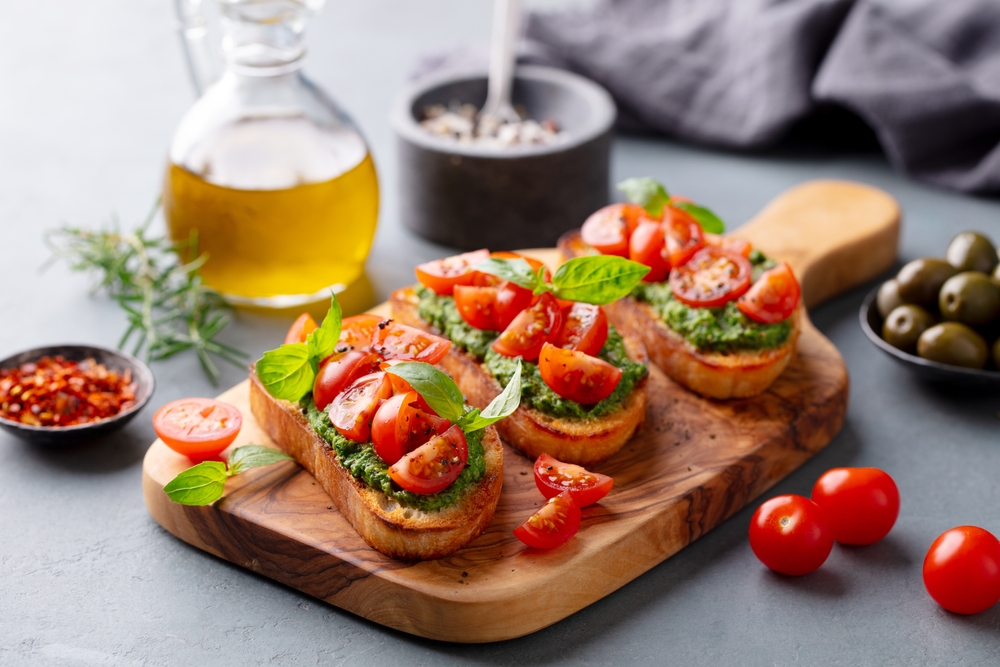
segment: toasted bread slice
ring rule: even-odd
[[[251,372],[250,405],[255,418],[275,442],[312,474],[335,503],[342,514],[370,546],[389,556],[400,559],[421,560],[443,557],[457,550],[479,536],[491,522],[501,493],[503,464],[503,449],[494,427],[487,427],[482,442],[485,452],[486,472],[482,479],[466,491],[454,506],[427,512],[404,506],[352,476],[338,461],[335,452],[312,428],[301,410],[294,404],[271,397],[260,382],[255,373]]]
[[[522,405],[510,416],[495,424],[503,440],[529,457],[535,459],[542,451],[561,461],[585,466],[600,462],[612,456],[628,441],[645,417],[646,395],[646,379],[643,378],[616,413],[601,417],[583,420],[552,417]],[[477,359],[453,346],[439,364],[455,381],[471,405],[484,409],[502,390],[502,386]],[[390,302],[394,318],[403,323],[436,334],[441,334],[420,318],[418,311],[419,300],[412,287],[392,292]],[[645,349],[634,339],[624,335],[627,354],[635,361],[646,362]]]
[[[798,310],[791,317],[791,331],[787,340],[779,347],[761,350],[746,350],[729,353],[700,350],[664,323],[653,308],[630,297],[626,297],[604,307],[609,320],[622,332],[627,332],[644,344],[651,360],[675,381],[704,396],[717,399],[741,398],[754,396],[764,392],[784,370],[795,356],[797,340],[801,332],[800,317]],[[594,253],[593,249],[581,240],[578,230],[565,234],[559,241],[559,247],[566,259]]]

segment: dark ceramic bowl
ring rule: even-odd
[[[403,222],[416,233],[435,242],[463,249],[489,248],[493,250],[552,246],[563,232],[580,226],[591,213],[609,202],[610,150],[616,107],[609,93],[595,82],[562,70],[535,66],[519,66],[513,88],[513,104],[525,107],[530,118],[541,121],[552,118],[568,135],[566,140],[552,145],[499,148],[460,144],[429,133],[418,124],[426,107],[434,104],[469,103],[481,108],[487,96],[486,74],[426,78],[402,90],[395,99],[389,120],[398,138],[400,213]]]
[[[863,330],[871,342],[897,362],[905,366],[921,379],[940,384],[945,384],[960,388],[970,388],[993,390],[1000,390],[1000,372],[993,370],[978,370],[949,365],[925,359],[898,349],[886,342],[881,336],[883,321],[876,304],[878,287],[865,298],[860,310],[859,319]]]
[[[112,370],[120,372],[131,369],[133,379],[137,386],[135,405],[113,417],[98,422],[62,427],[44,427],[28,425],[0,417],[0,427],[18,437],[36,444],[50,446],[67,446],[102,436],[120,428],[130,421],[148,402],[155,389],[154,375],[146,365],[131,355],[120,351],[89,345],[54,345],[25,351],[0,360],[0,369],[6,369],[37,360],[43,357],[60,355],[69,360],[80,361],[90,358]]]

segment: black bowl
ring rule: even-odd
[[[905,366],[922,379],[936,383],[949,385],[960,388],[968,388],[1000,390],[1000,372],[992,370],[978,370],[949,365],[919,357],[896,348],[885,341],[880,335],[884,321],[878,310],[876,300],[878,292],[878,287],[865,298],[860,310],[859,317],[862,329],[870,340],[880,349],[896,361]]]
[[[135,405],[113,417],[97,422],[63,427],[45,427],[28,425],[0,417],[0,427],[17,437],[36,444],[50,446],[66,446],[75,444],[107,434],[124,426],[144,407],[151,397],[155,388],[154,376],[146,365],[131,355],[120,351],[91,345],[79,345],[70,344],[43,347],[29,350],[12,355],[0,361],[0,369],[6,369],[37,360],[45,356],[61,356],[69,360],[80,361],[91,358],[110,369],[120,372],[130,369],[137,387]]]

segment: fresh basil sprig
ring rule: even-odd
[[[252,468],[269,465],[292,458],[278,449],[257,445],[246,445],[233,450],[228,459],[228,465],[218,461],[208,461],[200,463],[180,473],[163,488],[171,501],[181,504],[198,506],[211,504],[222,496],[226,479]]]
[[[331,306],[320,327],[310,333],[305,343],[282,344],[279,348],[265,352],[263,356],[256,364],[256,373],[262,384],[273,397],[294,402],[299,400],[312,390],[320,361],[334,352],[340,336],[342,321],[342,311],[334,295],[331,300]]]
[[[517,284],[538,294],[550,292],[557,298],[599,305],[611,303],[629,294],[632,290],[650,270],[648,266],[616,256],[606,255],[596,255],[573,258],[564,263],[557,269],[550,282],[544,280],[544,267],[535,272],[524,259],[490,259],[474,265],[475,270],[494,275]]]
[[[651,178],[644,177],[640,178],[630,178],[617,184],[616,188],[624,193],[629,202],[640,205],[652,216],[658,218],[666,205],[687,212],[706,232],[720,234],[724,232],[725,226],[722,220],[708,208],[671,197],[663,185]]]
[[[433,366],[422,362],[403,362],[392,366],[388,372],[406,380],[423,398],[431,409],[441,416],[457,424],[467,433],[483,429],[513,413],[519,405],[521,394],[521,369],[520,362],[507,386],[482,412],[475,408],[466,411],[465,402],[460,390],[450,377]]]

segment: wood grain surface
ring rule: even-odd
[[[489,642],[525,635],[551,624],[600,599],[669,557],[739,510],[825,446],[841,427],[847,406],[849,376],[837,350],[805,318],[798,356],[766,393],[751,399],[713,402],[694,395],[651,368],[646,423],[620,452],[596,469],[615,477],[614,491],[599,504],[584,510],[580,533],[566,545],[547,552],[526,548],[510,533],[544,502],[533,482],[530,461],[506,447],[503,493],[493,522],[484,534],[460,551],[439,560],[414,563],[393,560],[368,547],[341,516],[311,476],[292,462],[250,471],[227,482],[226,496],[212,506],[195,508],[171,504],[161,487],[191,462],[156,441],[148,451],[143,466],[143,491],[149,512],[165,529],[192,545],[378,623],[421,636],[457,642]],[[800,276],[807,304],[814,305],[887,269],[894,259],[899,225],[899,206],[883,192],[856,183],[810,182],[784,194],[738,232],[771,256],[790,261]],[[273,444],[256,423],[249,410],[247,381],[220,396],[244,412],[244,428],[235,444]],[[554,249],[533,253],[548,261],[557,261]]]

